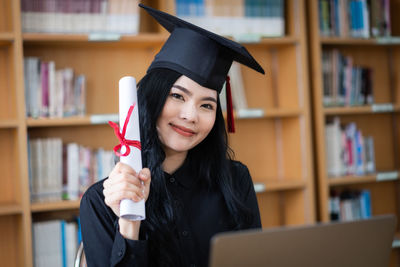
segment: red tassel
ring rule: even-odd
[[[235,132],[234,118],[233,111],[232,96],[231,91],[230,80],[229,76],[227,76],[226,81],[226,94],[227,112],[227,116],[228,132],[233,133]]]

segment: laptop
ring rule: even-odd
[[[210,260],[209,267],[254,267],[258,266],[275,267],[339,267],[380,267],[389,266],[390,255],[396,226],[396,217],[392,215],[382,215],[366,220],[324,223],[305,226],[287,227],[259,230],[250,230],[221,233],[214,236],[211,241]]]

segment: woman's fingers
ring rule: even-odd
[[[105,203],[109,206],[119,206],[121,200],[126,199],[130,199],[136,202],[137,202],[143,199],[141,196],[140,192],[134,191],[115,191],[117,192],[108,193],[106,197],[105,198]]]
[[[111,177],[113,174],[124,173],[128,173],[134,176],[137,176],[137,174],[133,168],[126,164],[119,162],[115,165],[115,166],[110,174]]]
[[[149,184],[151,180],[151,174],[149,169],[147,168],[143,168],[139,173],[139,179],[141,179],[145,184]]]
[[[143,198],[144,196],[142,192],[143,191],[143,187],[140,183],[139,181],[139,184],[133,184],[128,182],[124,182],[123,180],[123,182],[116,184],[112,186],[104,187],[103,193],[105,196],[106,197],[115,193],[120,192],[122,194],[126,192],[131,192],[136,193],[139,197]]]
[[[139,186],[141,185],[141,181],[136,177],[136,173],[134,176],[132,173],[124,172],[120,172],[122,173],[118,173],[110,174],[109,178],[105,181],[104,180],[103,186],[106,187],[113,186],[117,184],[124,183],[130,183]]]
[[[139,173],[136,173],[131,167],[127,165],[122,163],[118,163],[114,168],[110,174],[108,179],[105,180],[103,184],[103,192],[105,200],[106,205],[113,209],[117,216],[119,216],[119,207],[121,200],[126,199],[130,199],[137,202],[143,199],[147,200],[149,194],[151,178],[151,174],[149,169],[147,168],[142,169]]]
[[[149,169],[147,168],[143,168],[139,173],[139,178],[143,183],[143,191],[146,201],[149,195],[150,189],[151,177],[151,173]]]

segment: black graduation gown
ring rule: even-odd
[[[171,175],[165,173],[167,187],[173,197],[176,208],[177,216],[176,225],[179,232],[179,242],[186,267],[193,267],[208,266],[210,240],[216,233],[233,230],[229,221],[229,215],[222,194],[219,190],[206,190],[196,184],[196,179],[192,179],[193,173],[184,165]],[[134,240],[124,239],[119,232],[118,223],[118,218],[109,207],[105,205],[103,193],[103,180],[91,186],[86,192],[81,200],[80,213],[83,241],[88,266],[137,266],[144,267],[148,266],[148,249],[146,240]],[[261,228],[260,216],[256,197],[250,174],[246,166],[236,161],[231,161],[235,189],[238,190],[237,195],[254,215],[254,219],[249,228]],[[146,236],[142,231],[142,226],[140,236]]]

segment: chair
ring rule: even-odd
[[[87,267],[85,253],[84,255],[83,242],[81,242],[77,251],[74,267]]]

